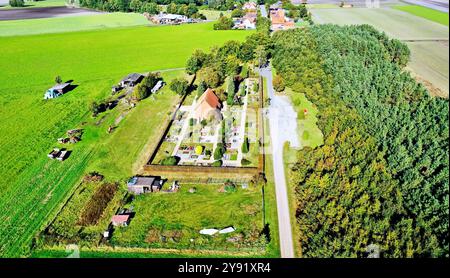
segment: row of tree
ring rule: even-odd
[[[303,257],[365,257],[370,250],[379,250],[382,257],[448,257],[448,101],[430,97],[425,89],[401,69],[408,61],[409,51],[405,45],[388,37],[369,26],[340,27],[333,25],[321,25],[308,28],[277,32],[273,35],[273,64],[285,83],[296,92],[305,94],[319,109],[318,124],[324,135],[324,145],[314,149],[306,148],[298,152],[297,161],[291,170],[290,181],[294,186],[297,202],[296,214]]]

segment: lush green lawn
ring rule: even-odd
[[[119,142],[129,142],[133,148],[129,150],[128,145],[107,146],[115,141],[104,137],[111,117],[100,123],[97,130],[89,126],[92,122],[88,108],[90,101],[102,99],[109,95],[111,86],[119,81],[121,77],[131,72],[143,72],[160,69],[183,67],[188,56],[197,48],[207,49],[231,39],[242,40],[249,32],[213,31],[211,24],[194,24],[153,28],[139,27],[80,32],[0,38],[2,49],[0,84],[0,131],[0,169],[1,173],[0,194],[0,257],[27,255],[32,238],[55,213],[86,171],[98,167],[112,175],[117,169],[117,177],[130,174],[134,166],[128,163],[140,159],[141,152],[154,129],[152,116],[171,111],[172,101],[170,95],[157,97],[161,103],[154,105],[149,98],[134,110],[142,112],[147,101],[150,115],[146,127],[138,123],[139,113],[131,114],[120,123],[116,133],[134,123],[142,129],[128,135],[128,131],[116,136]],[[63,136],[66,130],[80,125],[84,121],[88,121],[84,140],[70,148],[74,151],[65,162],[49,160],[46,155],[55,144],[56,138]],[[42,100],[45,90],[53,85],[55,75],[61,75],[64,80],[73,79],[78,88],[59,98],[46,101]],[[119,169],[106,167],[107,163],[119,158]],[[144,141],[134,137],[142,136]],[[118,154],[123,150],[123,158]],[[113,110],[110,114],[118,113]]]
[[[309,147],[314,148],[318,146],[323,144],[323,134],[317,126],[317,116],[318,111],[316,107],[306,98],[304,94],[296,93],[291,90],[292,89],[287,88],[286,91],[292,101],[294,108],[298,114],[298,123],[297,121],[299,138],[302,147]]]
[[[35,19],[16,20],[0,21],[0,36],[30,35],[34,34],[59,33],[77,31],[100,29],[119,27],[146,25],[152,25],[142,14],[134,13],[108,13],[106,14],[97,14],[62,17]]]
[[[415,5],[395,5],[397,6],[393,6],[393,8],[399,10],[407,12],[417,16],[422,17],[427,19],[444,25],[449,26],[449,14],[444,12],[439,11],[429,8],[421,6]]]

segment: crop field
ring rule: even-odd
[[[9,37],[0,37],[0,43],[3,47],[0,62],[0,103],[1,107],[0,162],[1,178],[0,209],[0,257],[28,255],[32,238],[56,212],[87,170],[97,168],[117,178],[130,174],[136,166],[130,163],[139,159],[141,153],[146,147],[151,134],[160,122],[148,116],[148,122],[139,122],[139,113],[143,113],[146,105],[153,110],[144,111],[150,115],[170,112],[177,97],[170,94],[157,95],[154,101],[160,102],[157,106],[149,99],[139,104],[120,124],[114,135],[119,142],[124,141],[130,144],[109,145],[108,140],[104,140],[108,124],[116,119],[113,115],[117,110],[108,111],[112,116],[104,120],[92,119],[88,107],[92,101],[103,99],[110,94],[110,88],[129,72],[144,72],[161,69],[181,68],[194,49],[199,48],[206,50],[213,45],[218,45],[230,39],[242,40],[249,32],[213,31],[210,23],[153,28],[138,27],[67,33]],[[86,131],[81,142],[71,146],[72,154],[65,162],[50,160],[45,156],[67,129],[80,127],[86,121]],[[42,100],[44,91],[52,86],[56,75],[60,75],[63,80],[73,80],[78,87],[61,97],[47,101]],[[121,159],[121,171],[104,166],[113,159]],[[141,128],[130,134],[127,125],[136,125]],[[123,158],[110,150],[123,151]],[[143,136],[143,141],[136,142],[139,138]],[[166,36],[169,31],[173,36]]]
[[[449,14],[444,12],[439,11],[429,8],[421,6],[415,5],[395,5],[397,6],[393,6],[393,8],[410,13],[417,16],[425,18],[432,21],[437,22],[444,25],[449,26]]]
[[[59,17],[35,19],[14,20],[0,21],[0,36],[32,35],[33,34],[59,33],[68,32],[101,29],[119,27],[123,27],[145,25],[152,25],[143,15],[135,13],[99,13],[99,14],[64,17]],[[33,25],[33,29],[29,27]]]
[[[449,34],[449,27],[409,13],[391,8],[370,9],[364,8],[354,8],[352,9],[311,9],[314,22],[323,24],[330,23],[341,25],[364,24],[369,24],[391,36],[391,37],[406,41],[411,50],[411,61],[408,66],[412,70],[414,74],[431,83],[431,84],[442,92],[437,94],[448,98],[449,90],[449,48],[448,44]]]

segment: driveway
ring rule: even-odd
[[[294,258],[294,253],[288,196],[283,157],[283,146],[285,142],[290,142],[292,147],[298,147],[300,146],[297,134],[297,114],[287,98],[280,96],[276,96],[272,84],[272,74],[270,66],[260,70],[260,74],[267,79],[267,90],[270,101],[267,117],[269,118],[271,144],[272,148],[273,166],[276,194],[278,219],[279,229],[281,258]]]

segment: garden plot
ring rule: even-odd
[[[176,193],[159,193],[140,195],[125,207],[133,207],[135,216],[127,227],[117,228],[112,235],[111,242],[116,247],[165,248],[205,250],[250,251],[264,252],[267,241],[264,232],[261,192],[259,187],[247,185],[227,183],[219,185],[203,184],[180,184],[180,190]],[[228,227],[233,227],[234,231],[228,233],[209,235],[199,234],[202,229],[215,229],[220,230]]]

